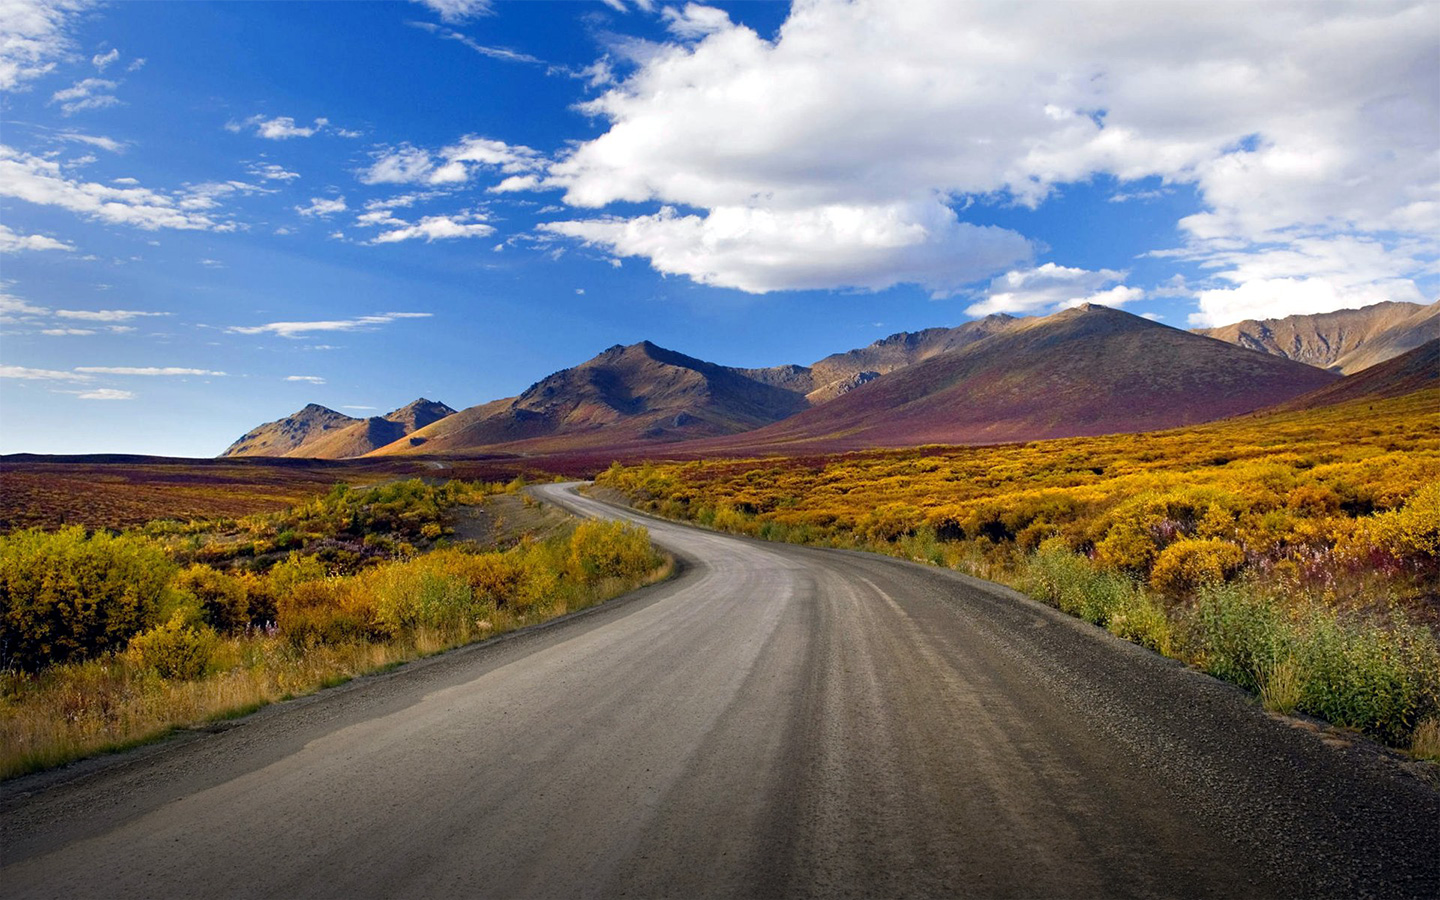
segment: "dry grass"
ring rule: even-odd
[[[1412,736],[1411,753],[1415,757],[1440,763],[1440,719],[1430,718],[1418,724]]]

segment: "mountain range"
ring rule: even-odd
[[[1185,332],[1122,311],[1089,304],[1043,317],[991,316],[957,326],[902,333],[805,365],[733,369],[644,342],[611,347],[588,361],[548,376],[516,396],[457,411],[423,398],[384,416],[357,419],[313,403],[284,419],[262,425],[235,442],[222,456],[282,456],[338,459],[362,456],[617,453],[635,454],[664,445],[691,455],[845,450],[933,443],[985,443],[1159,429],[1208,421],[1274,406],[1378,390],[1407,390],[1440,377],[1424,355],[1405,353],[1436,335],[1440,305],[1384,303],[1368,308]],[[1346,379],[1341,372],[1403,356],[1409,363]]]
[[[1440,301],[1427,306],[1405,302],[1381,302],[1364,308],[1309,315],[1297,315],[1279,319],[1247,320],[1218,328],[1204,329],[1195,332],[1241,346],[1284,357],[1345,374],[1352,374],[1403,353],[1440,336]]]

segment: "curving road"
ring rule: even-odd
[[[655,540],[683,560],[679,578],[560,622],[273,707],[214,732],[4,785],[0,894],[6,897],[855,896],[1440,896],[1440,794],[1400,761],[1368,744],[1269,717],[1239,692],[1000,588],[964,576],[869,555],[770,545],[646,519]],[[557,485],[535,492],[582,515],[638,518]]]

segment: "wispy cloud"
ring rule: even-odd
[[[77,392],[78,399],[85,400],[117,401],[134,400],[137,395],[132,391],[108,388],[100,388],[92,390]]]
[[[428,8],[438,14],[443,21],[451,23],[459,23],[491,12],[491,0],[411,0]]]
[[[93,66],[99,71],[103,73],[108,67],[116,62],[120,57],[119,49],[112,49],[107,53],[94,55],[91,61]]]
[[[428,318],[432,313],[406,312],[388,312],[381,314],[344,319],[298,322],[274,322],[256,326],[231,326],[226,330],[231,333],[249,335],[272,334],[287,338],[298,338],[313,332],[341,332],[370,330],[377,326],[389,324],[401,319]]]
[[[324,377],[307,375],[291,375],[286,377],[284,381],[291,382],[297,382],[318,385],[322,385],[326,383]]]
[[[177,377],[190,376],[225,377],[227,372],[185,367],[109,367],[87,366],[75,368],[75,372],[90,375],[96,374],[150,377]]]
[[[492,170],[508,176],[515,176],[539,172],[547,165],[545,156],[532,148],[475,135],[467,135],[455,144],[445,147],[433,154],[425,149],[406,144],[377,151],[371,166],[357,173],[360,181],[366,184],[422,184],[436,186],[461,184],[470,180],[477,170]]]
[[[548,66],[545,61],[529,54],[505,48],[482,44],[462,33],[430,23],[418,22],[410,22],[411,26],[435,35],[443,39],[457,42],[477,53],[490,58],[510,62]]]
[[[268,163],[264,164],[256,163],[249,166],[248,171],[253,176],[266,180],[288,182],[301,177],[299,173],[288,170],[278,164]]]
[[[82,181],[67,176],[59,162],[25,153],[5,145],[0,145],[0,195],[20,199],[33,204],[59,207],[103,222],[128,225],[147,230],[164,229],[230,231],[236,227],[230,223],[219,222],[201,212],[181,208],[184,195],[179,198],[138,186],[117,187]]]
[[[121,322],[144,317],[160,317],[172,315],[168,312],[161,312],[118,309],[84,310],[57,309],[53,312],[55,316],[66,319],[99,322]]]
[[[85,382],[93,380],[90,375],[73,372],[8,365],[0,365],[0,378],[24,380]]]
[[[69,88],[56,91],[52,96],[50,103],[59,103],[64,114],[68,116],[78,112],[115,106],[122,102],[112,93],[118,88],[118,82],[97,78],[87,78],[76,82]]]

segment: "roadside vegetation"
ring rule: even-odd
[[[1395,399],[1353,403],[1311,411],[1255,417],[1167,432],[968,448],[942,447],[836,456],[613,466],[596,481],[659,515],[773,540],[866,549],[953,568],[1012,586],[1119,635],[1248,688],[1272,711],[1308,713],[1440,760],[1440,391],[1430,390]]]
[[[455,482],[432,486],[415,479],[358,490],[341,486],[283,512],[222,521],[156,522],[121,534],[71,527],[52,531],[30,529],[0,536],[0,777],[10,777],[231,716],[393,665],[578,610],[664,576],[669,566],[651,546],[644,530],[615,523],[573,522],[541,539],[523,536],[504,549],[451,540],[453,514],[524,486]]]

